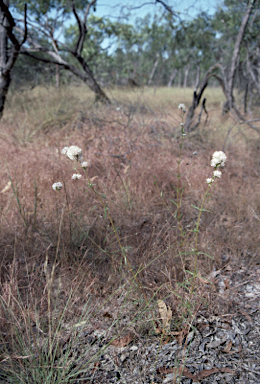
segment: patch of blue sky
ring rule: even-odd
[[[164,8],[160,1],[138,0],[97,0],[96,7],[96,12],[91,11],[95,16],[108,18],[112,21],[126,22],[134,25],[137,18],[143,18],[150,13],[152,21],[154,16],[162,14]],[[221,0],[161,0],[171,8],[173,12],[178,13],[179,17],[183,20],[195,18],[200,12],[205,12],[211,15],[215,12],[217,8],[222,2]],[[64,42],[64,29],[76,23],[74,15],[71,15],[65,22],[62,28],[58,28],[55,32],[55,38],[61,42]],[[102,47],[103,49],[107,49],[111,53],[115,47],[112,40],[107,38],[103,40]],[[53,18],[57,17],[57,13],[54,9],[49,16]],[[20,18],[14,13],[14,17]]]
[[[149,13],[152,15],[159,12],[163,9],[163,5],[159,2],[154,1],[130,0],[124,1],[112,0],[102,0],[97,2],[96,13],[97,16],[108,17],[112,19],[125,19],[126,16],[129,22],[134,22],[136,17],[145,17]],[[203,11],[212,15],[216,11],[217,7],[222,2],[219,0],[181,0],[169,1],[165,0],[164,3],[168,5],[174,12],[178,12],[182,17],[187,17],[191,18],[196,17],[197,14]]]
[[[155,14],[161,14],[165,8],[160,2],[143,0],[124,0],[120,1],[116,0],[102,0],[97,2],[95,16],[104,17],[111,19],[111,21],[116,21],[127,22],[134,25],[137,18],[144,18],[149,13],[152,19]],[[174,0],[176,1],[162,0],[173,12],[177,13],[182,20],[192,19],[196,17],[199,13],[204,12],[213,15],[218,7],[221,3],[221,0]],[[105,39],[102,44],[102,48],[105,49],[110,46],[109,51],[113,51],[113,47],[109,39]]]

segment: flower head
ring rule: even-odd
[[[89,165],[90,164],[86,161],[85,161],[81,163],[81,168],[82,166],[85,170]]]
[[[74,180],[78,180],[83,176],[80,174],[73,174],[72,179]]]
[[[182,103],[180,103],[178,107],[178,109],[182,109],[183,112],[186,112],[186,109],[184,104]]]
[[[83,161],[82,151],[81,148],[80,148],[76,146],[70,146],[66,152],[67,157],[71,160],[82,161]]]
[[[222,174],[222,172],[218,170],[215,170],[213,173],[214,177],[220,178]]]
[[[68,151],[69,147],[64,147],[61,151],[62,154],[66,155],[67,151]]]
[[[217,167],[219,166],[224,167],[225,163],[225,162],[227,159],[227,157],[223,151],[215,151],[212,157],[211,164],[212,167]]]
[[[206,181],[209,185],[210,184],[215,180],[211,178],[207,178]]]
[[[58,183],[54,183],[52,186],[53,190],[60,190],[63,186],[61,182],[56,182]]]

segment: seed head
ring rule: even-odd
[[[63,186],[61,182],[56,182],[58,183],[54,183],[52,186],[53,190],[60,190]]]
[[[186,109],[184,104],[182,103],[180,103],[178,107],[178,109],[182,109],[183,112],[186,112]]]
[[[80,162],[83,161],[82,149],[76,146],[70,146],[66,152],[67,157],[71,160],[75,160]]]
[[[81,174],[73,174],[72,179],[74,180],[78,180],[83,177],[82,176]]]

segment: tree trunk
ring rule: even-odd
[[[80,56],[81,57],[77,57],[78,60],[82,66],[86,75],[84,76],[85,78],[85,82],[89,87],[95,94],[95,101],[109,104],[111,103],[109,99],[99,85],[96,80],[90,68],[84,59]],[[76,74],[77,71],[73,72]]]
[[[56,77],[55,75],[56,83],[56,88],[59,88],[60,86],[60,68],[58,64],[56,64]]]
[[[0,119],[2,118],[5,102],[7,94],[11,81],[11,71],[16,61],[20,51],[21,46],[25,41],[27,36],[27,32],[26,15],[27,7],[25,4],[25,11],[24,20],[25,28],[21,45],[13,33],[13,27],[16,25],[11,14],[9,11],[9,0],[0,0]],[[11,43],[10,47],[8,47],[8,39],[10,39]]]
[[[260,85],[258,79],[256,77],[250,62],[249,57],[249,52],[247,52],[247,62],[246,60],[247,65],[247,69],[248,75],[249,73],[257,90],[258,94],[260,94]]]
[[[170,78],[168,82],[167,87],[171,87],[173,82],[175,78],[177,73],[177,69],[175,68],[172,72],[170,76]]]
[[[199,85],[200,81],[200,65],[198,62],[196,77],[195,84],[194,88],[197,89]]]
[[[111,103],[109,99],[99,85],[96,80],[90,68],[83,58],[80,56],[75,55],[75,56],[81,65],[84,71],[80,71],[78,68],[73,65],[62,59],[60,55],[53,51],[50,51],[46,48],[37,45],[35,48],[35,52],[43,51],[52,58],[44,58],[31,53],[24,49],[21,50],[21,53],[25,55],[46,63],[50,63],[58,65],[74,74],[77,77],[81,79],[84,83],[88,85],[91,90],[95,93],[95,101],[104,103],[109,104]]]
[[[7,28],[8,22],[4,13],[0,7],[0,120],[2,118],[6,97],[11,80],[10,78],[10,74],[8,70],[6,74],[5,70],[8,59],[7,50],[8,52],[8,36],[6,26]],[[9,0],[5,0],[4,3],[7,6],[9,6]]]
[[[247,115],[247,110],[248,112],[247,106],[248,98],[249,82],[247,78],[246,82],[244,96],[244,115]]]
[[[186,88],[187,87],[188,73],[189,75],[190,66],[190,62],[185,68],[184,77],[183,88]]]
[[[8,73],[4,76],[2,73],[0,76],[0,119],[1,119],[3,115],[4,107],[8,90],[10,85],[11,80],[10,73]]]
[[[212,73],[216,68],[220,66],[220,64],[216,64],[211,67],[206,73],[199,87],[194,90],[193,99],[192,104],[188,111],[184,127],[187,131],[188,133],[191,129],[192,131],[191,126],[193,119],[195,110],[199,104],[200,101],[204,91],[207,87],[209,78],[214,74]],[[199,92],[198,89],[198,88],[199,88]]]
[[[227,83],[227,87],[226,92],[229,110],[236,109],[233,92],[234,85],[234,81],[237,65],[241,44],[242,42],[247,24],[255,3],[258,0],[251,0],[249,3],[247,10],[243,18],[235,44],[231,62],[230,70],[228,74]]]
[[[153,78],[154,74],[159,62],[159,53],[157,53],[156,56],[156,61],[154,63],[153,68],[150,75],[148,83],[148,86],[150,86]]]

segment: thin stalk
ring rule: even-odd
[[[196,232],[195,237],[195,251],[194,249],[195,254],[194,265],[194,274],[193,279],[192,286],[190,291],[189,300],[190,301],[195,285],[196,278],[197,274],[197,269],[198,251],[198,238],[200,223],[201,215],[203,211],[203,207],[210,188],[210,186],[209,184],[205,194],[204,195],[199,212],[198,218],[195,231]]]
[[[181,128],[181,143],[179,147],[179,158],[177,164],[178,164],[177,171],[177,220],[181,237],[181,247],[183,247],[184,236],[181,221],[181,211],[180,213],[181,208],[182,198],[182,194],[180,194],[180,178],[181,176],[180,171],[180,167],[182,152],[183,145],[185,133],[184,132],[184,127],[183,122],[184,120],[185,108],[181,108],[182,114],[182,123],[180,124]]]

